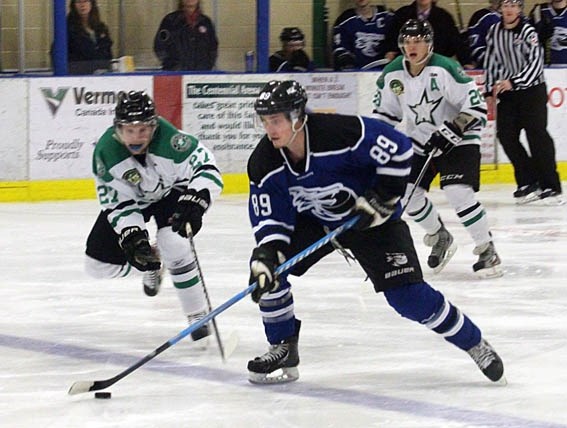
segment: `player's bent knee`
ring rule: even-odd
[[[385,290],[384,293],[388,303],[392,307],[403,317],[417,322],[424,323],[435,314],[436,314],[443,305],[444,299],[443,295],[425,282],[408,284]]]
[[[106,279],[122,277],[126,275],[129,271],[129,267],[126,265],[119,265],[102,262],[91,257],[86,255],[85,264],[85,272],[90,276],[97,279]]]

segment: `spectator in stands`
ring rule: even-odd
[[[354,8],[347,9],[335,20],[333,32],[333,57],[334,69],[339,71],[357,69],[370,69],[379,68],[396,56],[392,52],[388,58],[385,39],[393,20],[393,14],[383,6],[371,6],[369,0],[354,0]]]
[[[188,71],[205,71],[214,69],[218,53],[218,41],[213,23],[209,17],[202,13],[199,0],[179,0],[177,10],[168,14],[163,18],[154,40],[154,51],[161,62],[163,70]]]
[[[108,27],[101,21],[99,11],[96,0],[71,0],[69,12],[67,16],[68,46],[68,73],[76,75],[81,74],[91,74],[99,70],[108,71],[112,57],[112,41],[110,37]]]
[[[551,0],[545,3],[536,4],[530,14],[530,20],[537,32],[541,43],[544,47],[545,51],[545,63],[549,65],[567,65],[567,0]]]
[[[449,57],[456,57],[463,67],[468,69],[475,68],[471,61],[468,47],[461,36],[453,18],[449,12],[442,8],[437,6],[435,0],[415,0],[410,5],[402,7],[395,11],[393,23],[387,35],[387,44],[389,52],[388,56],[396,56],[401,53],[397,45],[399,32],[403,24],[412,19],[427,20],[433,28],[434,34],[434,52]]]
[[[302,31],[296,27],[285,27],[280,34],[280,40],[282,44],[282,49],[271,55],[269,59],[270,72],[302,72],[313,71],[315,67],[314,64],[304,50],[305,44],[305,37]]]
[[[476,68],[482,68],[484,61],[484,57],[486,49],[486,36],[491,26],[501,20],[501,16],[499,12],[499,0],[489,0],[489,6],[478,10],[474,12],[469,21],[467,32],[467,38],[470,50],[471,59]]]

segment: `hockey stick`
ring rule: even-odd
[[[361,71],[364,71],[373,69],[375,67],[383,66],[388,64],[391,60],[386,58],[382,58],[384,59],[377,60],[367,64],[360,68]]]
[[[460,0],[455,0],[455,4],[456,8],[458,21],[461,32],[463,32],[465,29],[464,22],[462,14]]]
[[[211,311],[200,320],[192,324],[132,365],[115,376],[104,380],[94,381],[77,381],[73,383],[68,392],[69,396],[92,391],[98,391],[109,387],[119,381],[145,364],[178,342],[191,333],[204,325],[252,292],[258,286],[256,281],[245,289],[238,293],[216,308]],[[359,216],[355,216],[314,243],[279,266],[276,270],[276,274],[280,274],[288,270],[325,245],[345,231],[353,227],[359,219]]]
[[[433,158],[437,151],[437,148],[434,148],[430,153],[427,158],[423,167],[414,184],[414,186],[409,196],[408,196],[406,204],[403,207],[400,213],[400,217],[402,216],[410,202],[417,188],[421,182]]]
[[[195,247],[192,230],[189,224],[186,225],[186,231],[194,257],[200,279],[206,300],[208,309],[208,313],[212,311],[212,307],[209,295],[207,290]],[[221,357],[223,362],[226,362],[225,348],[224,348],[216,322],[217,321],[213,318],[211,322],[212,324]]]

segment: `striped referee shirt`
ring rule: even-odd
[[[544,83],[543,67],[544,63],[544,53],[539,43],[537,32],[524,17],[521,22],[513,29],[504,29],[502,20],[491,27],[486,38],[487,46],[484,61],[484,67],[486,71],[486,92],[491,95],[495,82],[501,80],[510,80],[513,86],[513,90],[522,90]]]

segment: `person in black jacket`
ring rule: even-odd
[[[433,28],[434,34],[434,52],[449,57],[456,57],[463,67],[468,69],[473,67],[471,61],[468,47],[460,33],[451,14],[444,9],[437,6],[435,0],[415,0],[410,5],[399,8],[394,14],[394,19],[387,36],[386,43],[389,49],[388,57],[396,56],[400,54],[397,42],[400,29],[409,19],[427,20]]]
[[[110,37],[108,28],[100,19],[99,11],[96,0],[71,0],[70,5],[70,10],[67,17],[68,45],[68,73],[77,75],[80,74],[91,74],[100,69],[104,70],[108,70],[112,56],[112,40]]]
[[[313,71],[316,67],[307,54],[304,49],[305,45],[305,37],[302,31],[297,27],[285,27],[280,34],[280,40],[282,44],[282,49],[276,52],[269,57],[270,72],[302,72]]]
[[[213,23],[210,18],[202,13],[199,0],[178,0],[178,10],[168,14],[163,18],[154,40],[154,51],[161,62],[163,70],[188,71],[201,71],[212,70],[215,65],[218,53],[218,41]]]

